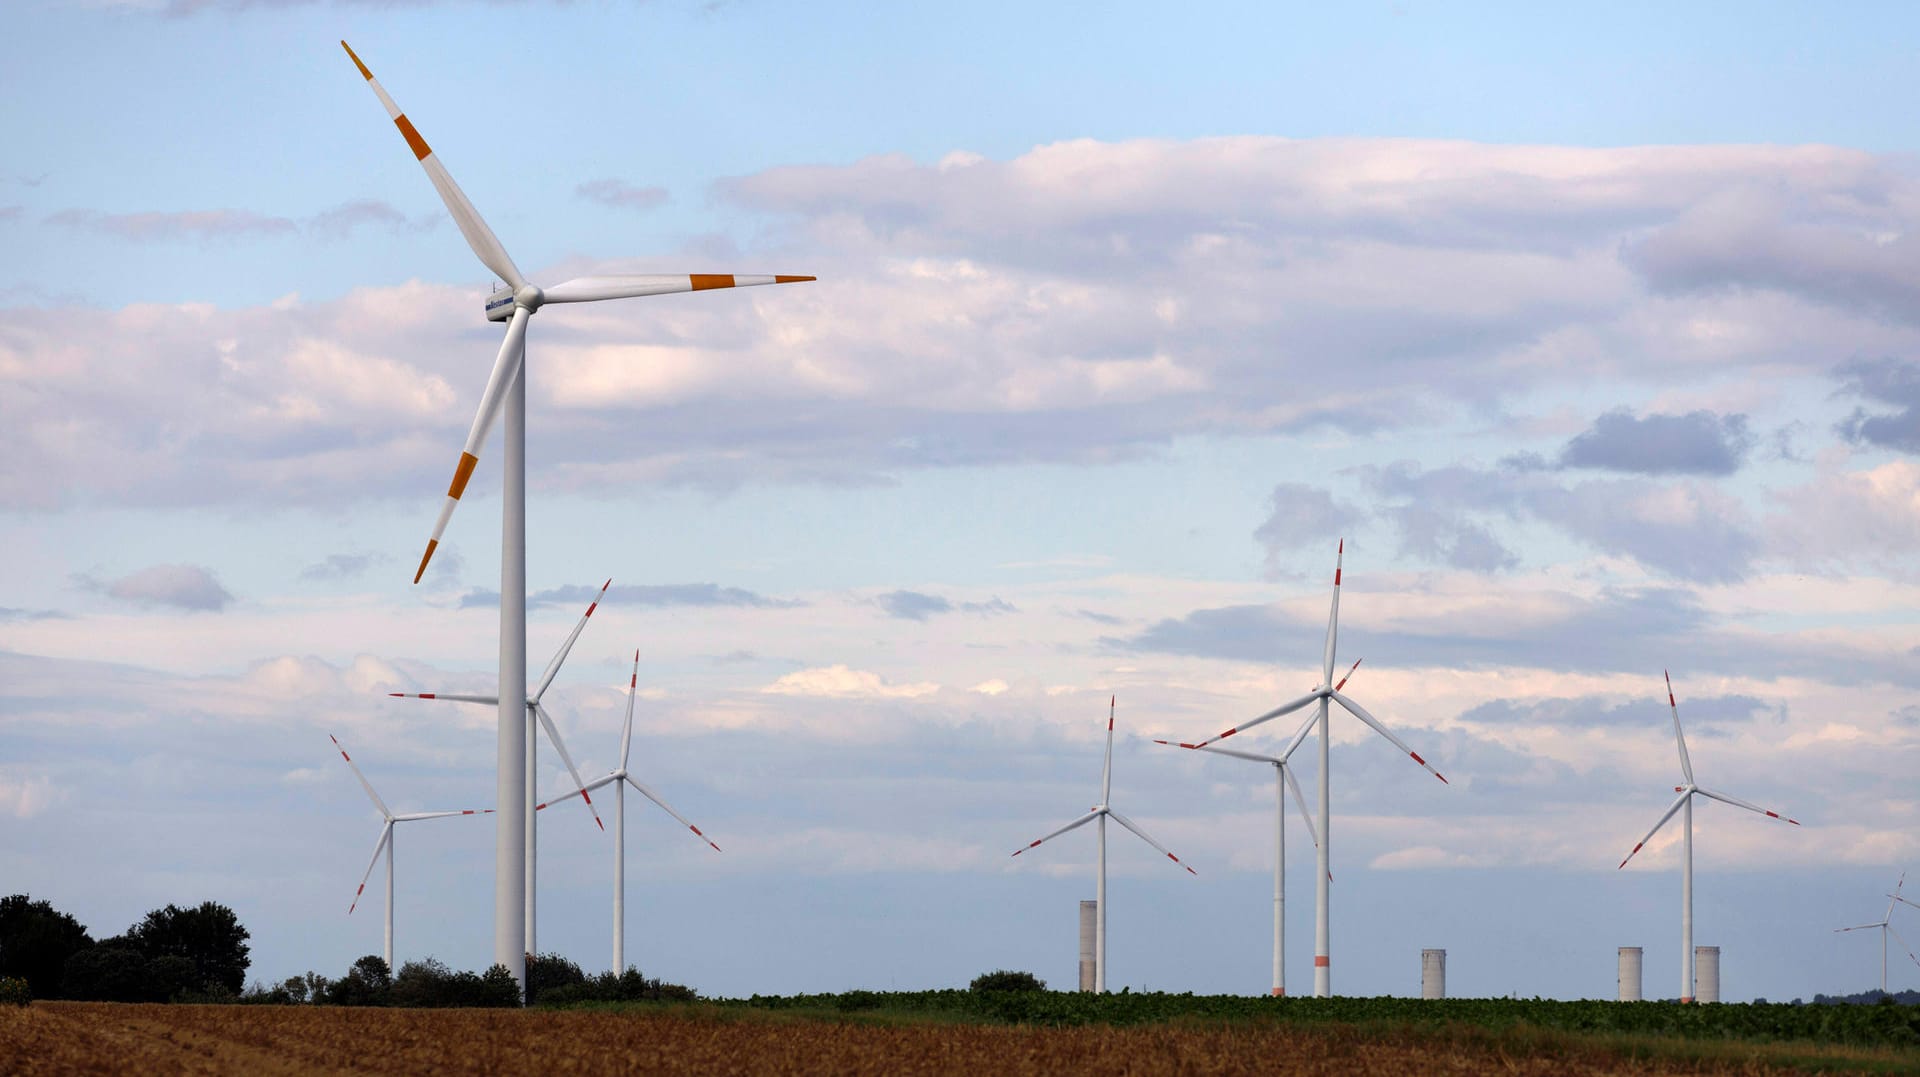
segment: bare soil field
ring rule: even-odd
[[[309,1007],[150,1005],[38,1002],[26,1008],[0,1007],[0,1074],[304,1074],[347,1073],[893,1075],[943,1074],[1130,1075],[1534,1074],[1776,1074],[1818,1072],[1913,1072],[1911,1053],[1716,1044],[1694,1050],[1642,1049],[1631,1041],[1456,1029],[1434,1030],[1180,1023],[1137,1027],[1044,1028],[733,1014],[699,1007],[613,1011],[406,1010]]]

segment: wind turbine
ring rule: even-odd
[[[592,804],[590,795],[550,716],[540,702],[611,583],[609,578],[546,667],[536,688],[525,697],[523,724],[526,767],[523,787],[526,794],[524,834],[525,872],[524,908],[525,912],[524,933],[529,952],[536,944],[537,821],[532,801],[537,794],[537,728],[543,728],[573,779],[575,786],[601,830],[605,828]],[[499,697],[491,695],[394,692],[390,696],[496,705]]]
[[[1897,903],[1914,904],[1899,895],[1904,882],[1903,872],[1893,893],[1889,894],[1889,904],[1882,920],[1878,922],[1837,929],[1835,933],[1840,933],[1878,927],[1882,934],[1881,991],[1884,996],[1887,992],[1887,935],[1891,932],[1894,938],[1898,939],[1912,961],[1920,967],[1920,956],[1916,956],[1906,942],[1890,924],[1891,916]]]
[[[478,455],[495,420],[504,415],[503,507],[497,748],[497,802],[502,816],[496,834],[494,958],[525,985],[527,867],[523,834],[526,827],[526,742],[518,703],[525,695],[525,337],[529,318],[545,304],[584,302],[757,285],[812,281],[812,276],[742,276],[718,274],[580,277],[543,289],[528,282],[422,136],[344,40],[340,42],[417,158],[475,255],[508,289],[489,298],[484,309],[488,321],[506,321],[507,327],[442,508],[414,579],[417,585],[478,462]]]
[[[1052,839],[1093,821],[1098,821],[1098,866],[1096,899],[1095,992],[1105,993],[1107,917],[1106,820],[1110,817],[1177,864],[1197,876],[1197,872],[1148,835],[1134,823],[1110,807],[1111,761],[1114,724],[1114,699],[1110,697],[1110,711],[1101,789],[1101,801],[1080,818],[1032,842],[1011,854],[1015,857]]]
[[[1314,718],[1319,745],[1319,839],[1317,845],[1315,959],[1315,997],[1330,996],[1330,818],[1329,725],[1330,702],[1335,702],[1398,748],[1444,783],[1446,779],[1362,706],[1340,692],[1347,678],[1334,684],[1337,625],[1345,546],[1342,538],[1338,548],[1328,625],[1325,639],[1321,685],[1305,695],[1196,745],[1201,748],[1317,702],[1319,708]]]
[[[1681,1003],[1692,1003],[1695,999],[1695,954],[1693,940],[1693,797],[1702,796],[1799,826],[1799,822],[1730,795],[1701,788],[1695,782],[1678,714],[1669,674],[1663,671],[1667,686],[1680,764],[1686,784],[1673,788],[1680,795],[1621,863],[1618,868],[1623,868],[1676,812],[1683,812],[1684,847],[1683,854],[1682,915],[1682,972]]]
[[[394,898],[394,830],[398,823],[445,817],[493,813],[493,809],[446,811],[394,814],[379,796],[337,739],[330,734],[330,738],[383,817],[383,826],[373,854],[350,906],[349,915],[354,911],[374,867],[379,861],[383,849],[386,855],[386,881],[383,955],[389,969],[393,970]]]
[[[1317,847],[1318,835],[1313,816],[1288,762],[1318,720],[1311,714],[1277,757],[1218,747],[1157,740],[1153,743],[1218,754],[1270,765],[1275,769],[1276,795],[1276,850],[1273,909],[1274,927],[1272,982],[1271,995],[1285,997],[1284,951],[1285,874],[1284,803],[1290,791]],[[1347,682],[1344,678],[1336,689]]]
[[[626,968],[624,957],[624,789],[628,783],[717,851],[721,849],[697,827],[667,804],[661,797],[631,776],[628,767],[639,654],[636,649],[621,740],[619,767],[587,783],[580,789],[536,806],[536,811],[576,796],[583,796],[610,783],[616,788],[616,828],[613,923],[613,971],[618,974]]]

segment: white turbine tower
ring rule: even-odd
[[[484,310],[488,319],[508,324],[442,508],[414,579],[418,583],[478,462],[478,455],[495,420],[505,416],[498,715],[496,726],[498,823],[496,845],[494,958],[525,984],[527,864],[523,836],[526,827],[525,742],[519,702],[525,695],[525,337],[529,318],[545,304],[582,302],[813,280],[811,276],[741,276],[718,274],[581,277],[544,289],[529,283],[421,135],[346,43],[340,42],[398,128],[478,259],[510,289],[489,299]]]
[[[1317,716],[1309,716],[1283,750],[1275,756],[1218,747],[1160,740],[1154,743],[1228,756],[1269,765],[1275,768],[1276,796],[1276,842],[1273,911],[1274,929],[1271,995],[1286,996],[1284,967],[1285,871],[1284,805],[1288,793],[1292,795],[1309,830],[1310,837],[1318,846],[1318,833],[1313,816],[1290,765],[1290,758],[1301,745],[1317,721]],[[1345,685],[1344,678],[1335,690]]]
[[[398,823],[446,817],[493,813],[493,809],[444,811],[395,814],[386,805],[337,739],[330,734],[330,738],[383,817],[383,826],[372,856],[350,906],[349,915],[355,910],[369,878],[383,851],[386,855],[386,876],[383,956],[389,970],[393,970],[394,900],[394,831]]]
[[[718,852],[720,848],[697,827],[667,804],[660,796],[631,776],[628,767],[639,654],[636,649],[621,740],[619,765],[614,769],[588,782],[580,789],[536,806],[536,811],[576,796],[583,796],[608,784],[614,784],[616,791],[616,825],[613,922],[613,972],[618,973],[625,971],[624,950],[624,864],[624,788],[630,784]]]
[[[1318,702],[1315,724],[1319,743],[1319,834],[1316,880],[1315,997],[1330,997],[1330,824],[1329,725],[1330,702],[1335,702],[1398,748],[1444,783],[1448,781],[1363,707],[1339,691],[1346,682],[1334,683],[1338,615],[1345,542],[1341,539],[1337,553],[1335,577],[1323,655],[1322,684],[1311,692],[1194,746],[1203,747]]]
[[[1838,929],[1835,933],[1841,933],[1873,928],[1879,928],[1882,936],[1882,953],[1880,990],[1884,996],[1887,992],[1888,979],[1887,974],[1888,934],[1899,940],[1910,958],[1920,967],[1920,956],[1916,956],[1906,942],[1891,925],[1891,916],[1898,903],[1914,904],[1899,895],[1905,881],[1903,872],[1893,893],[1887,895],[1890,900],[1882,921]]]
[[[1681,770],[1686,784],[1673,788],[1680,795],[1621,863],[1618,868],[1623,868],[1677,811],[1683,813],[1682,958],[1681,1003],[1692,1003],[1695,999],[1695,953],[1693,939],[1693,797],[1702,796],[1799,826],[1797,821],[1732,796],[1698,787],[1695,781],[1683,735],[1669,675],[1664,670]]]
[[[1114,699],[1110,697],[1110,712],[1101,787],[1101,801],[1080,818],[1032,842],[1011,854],[1015,857],[1052,839],[1093,821],[1098,821],[1098,860],[1096,894],[1095,992],[1106,992],[1106,951],[1107,921],[1106,820],[1110,817],[1178,865],[1197,876],[1197,872],[1148,835],[1134,823],[1110,807],[1111,763],[1114,723]]]
[[[546,667],[535,689],[525,697],[523,722],[526,768],[524,787],[526,797],[523,838],[526,869],[524,899],[524,935],[530,954],[537,943],[536,919],[537,905],[537,818],[532,801],[537,797],[537,728],[543,728],[573,779],[577,793],[582,796],[597,825],[604,829],[578,770],[541,700],[611,583],[610,577]],[[395,693],[390,696],[493,705],[497,705],[498,697],[491,695],[438,693]]]

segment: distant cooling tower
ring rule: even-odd
[[[1426,999],[1442,999],[1446,997],[1446,949],[1423,949],[1421,956],[1421,998]]]
[[[1721,999],[1720,948],[1716,946],[1695,946],[1696,979],[1695,1000],[1700,1003],[1718,1003]]]
[[[1643,1000],[1642,985],[1643,951],[1641,947],[1619,947],[1618,952],[1618,1000],[1623,1001],[1639,1001]]]
[[[1079,906],[1079,990],[1086,992],[1094,991],[1096,982],[1095,962],[1098,902],[1094,901],[1080,901]]]

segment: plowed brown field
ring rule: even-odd
[[[1041,1028],[944,1024],[894,1024],[711,1014],[699,1010],[604,1012],[404,1010],[244,1006],[129,1005],[41,1002],[25,1008],[0,1007],[0,1074],[306,1074],[335,1072],[541,1074],[830,1074],[903,1076],[920,1074],[1101,1075],[1314,1074],[1764,1074],[1801,1072],[1740,1051],[1709,1058],[1635,1058],[1616,1046],[1561,1039],[1518,1044],[1469,1033],[1419,1033],[1336,1027],[1192,1026]]]

